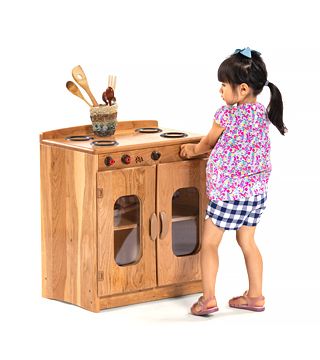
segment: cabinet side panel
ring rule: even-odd
[[[97,156],[92,155],[81,152],[76,152],[65,150],[66,154],[66,232],[67,252],[66,256],[67,262],[67,273],[66,277],[67,283],[65,294],[66,300],[88,309],[95,311],[98,305],[97,298],[97,259],[96,236],[96,175],[98,163]]]
[[[47,155],[43,156],[42,173],[44,186],[42,191],[43,247],[44,265],[43,269],[46,273],[46,277],[43,281],[47,283],[45,296],[56,299],[66,301],[96,311],[98,306],[96,295],[97,291],[96,258],[96,173],[98,160],[96,156],[55,147],[46,147],[41,151]]]
[[[42,297],[53,298],[52,289],[52,221],[51,223],[52,215],[51,193],[50,180],[51,154],[50,148],[41,144],[40,149],[40,175],[41,197],[41,243],[42,265]]]
[[[65,168],[65,153],[58,148],[42,147],[42,162],[41,166],[42,170],[42,177],[41,181],[42,187],[41,191],[42,213],[42,223],[43,237],[42,241],[43,247],[43,262],[45,270],[45,274],[43,274],[43,281],[45,285],[45,292],[49,298],[64,300],[64,295],[66,279],[66,260],[65,256],[66,252],[66,205],[65,200],[66,194],[65,177],[66,179]]]

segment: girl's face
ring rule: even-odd
[[[222,98],[226,103],[228,105],[233,105],[238,102],[238,98],[237,94],[235,94],[230,84],[222,82],[221,85],[219,92],[220,92]]]
[[[221,95],[221,96],[228,106],[229,105],[240,104],[250,102],[254,102],[256,101],[256,97],[252,95],[252,91],[249,86],[245,83],[236,86],[234,90],[232,88],[230,84],[222,82],[221,87],[219,91]]]

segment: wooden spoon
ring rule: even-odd
[[[77,96],[87,103],[91,108],[92,106],[83,96],[80,90],[77,86],[76,84],[71,81],[68,81],[66,84],[67,89],[73,94],[76,96]]]
[[[88,84],[86,76],[82,69],[80,65],[78,65],[72,69],[72,75],[75,81],[86,91],[90,98],[94,106],[99,106],[90,89]]]

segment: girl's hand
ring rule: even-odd
[[[183,158],[188,158],[198,155],[195,152],[195,148],[197,144],[183,144],[182,146],[181,144],[180,156]]]

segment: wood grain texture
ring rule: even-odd
[[[162,147],[155,144],[152,148],[142,148],[135,150],[130,150],[131,163],[125,167],[132,167],[147,166],[156,164],[161,163],[165,163],[181,161],[183,160],[180,155],[181,144],[167,145]],[[109,154],[107,149],[104,154],[99,154],[99,170],[112,170],[120,168],[124,168],[121,158],[125,152],[124,151],[114,152],[110,152]],[[111,166],[106,166],[105,162],[106,156],[111,156],[116,162]],[[158,160],[154,160],[150,157],[153,150],[162,154]],[[207,154],[203,154],[194,158],[202,158],[207,157]]]
[[[198,293],[202,291],[202,285],[201,281],[191,281],[193,282],[184,283],[161,287],[158,287],[137,292],[121,294],[114,295],[100,298],[100,309],[104,309],[111,308],[133,304],[169,298]],[[188,311],[188,308],[185,309]]]
[[[42,281],[43,297],[69,302],[95,312],[105,308],[189,294],[201,291],[201,280],[199,255],[205,211],[208,202],[205,192],[205,170],[207,159],[198,158],[182,161],[179,155],[180,143],[195,142],[201,138],[189,133],[189,137],[182,139],[155,139],[160,134],[135,134],[134,129],[140,127],[158,127],[157,121],[128,121],[118,127],[117,137],[124,141],[124,146],[113,150],[115,159],[119,162],[126,149],[132,149],[130,155],[134,161],[126,168],[105,168],[104,161],[108,149],[86,151],[65,145],[64,137],[72,135],[87,135],[92,130],[90,125],[44,132],[40,137],[41,167],[41,183]],[[180,224],[196,217],[181,209],[172,219],[172,197],[177,189],[195,187],[199,193],[199,244],[192,255],[176,256],[172,250],[172,223],[176,221]],[[115,244],[115,232],[136,227],[128,216],[118,227],[114,226],[114,204],[120,197],[136,195],[140,202],[140,252],[136,262],[120,267],[115,260],[115,253],[119,244]],[[168,223],[168,233],[160,240],[160,212],[164,212]],[[162,152],[161,159],[154,161],[149,160],[152,149]],[[150,218],[153,222],[153,240],[151,237]]]
[[[158,286],[181,283],[201,279],[200,258],[200,249],[205,207],[207,203],[207,199],[205,193],[205,184],[203,174],[205,172],[206,160],[200,159],[158,165],[157,209],[157,213],[164,212],[169,220],[168,226],[169,226],[167,235],[157,241],[157,256]],[[199,232],[198,247],[191,255],[177,256],[173,253],[172,246],[172,198],[174,193],[181,188],[190,188],[195,187],[199,193]]]
[[[74,95],[78,97],[82,100],[88,104],[86,105],[92,106],[83,96],[80,90],[77,86],[76,84],[71,81],[68,81],[66,84],[67,89]]]
[[[84,153],[67,150],[60,148],[41,145],[41,171],[42,245],[42,280],[43,296],[49,298],[65,301],[78,305],[92,311],[98,311],[97,285],[96,226],[96,174],[98,163],[96,157]]]
[[[155,212],[156,164],[152,166],[111,171],[98,173],[97,187],[103,189],[103,196],[97,200],[98,224],[98,271],[103,273],[103,280],[98,282],[98,295],[102,296],[120,293],[124,293],[151,288],[156,286],[156,263],[155,244],[150,235],[150,227],[149,223],[151,215]],[[119,266],[115,260],[114,222],[113,209],[115,203],[121,196],[134,195],[138,197],[140,202],[140,253],[136,263],[125,266]]]
[[[160,136],[160,133],[141,133],[134,131],[138,128],[143,127],[157,127],[158,125],[157,121],[149,120],[143,121],[119,121],[114,135],[103,137],[94,136],[92,130],[92,126],[80,126],[71,128],[52,130],[54,131],[45,132],[40,135],[40,140],[42,144],[52,145],[92,154],[101,154],[118,152],[123,151],[136,151],[147,147],[151,148],[160,146],[161,147],[173,145],[177,145],[191,142],[196,143],[200,141],[202,137],[201,135],[188,132],[188,136],[183,138],[167,138]],[[97,140],[117,141],[118,145],[103,147],[105,146],[95,146],[90,143]],[[67,136],[84,135],[93,137],[93,140],[83,141],[71,141],[66,138]],[[165,132],[175,131],[177,130],[161,128]]]
[[[92,125],[88,124],[89,125],[84,125],[80,126],[72,127],[47,131],[40,134],[40,140],[59,138],[69,136],[76,135],[80,135],[93,134]],[[115,134],[119,132],[126,131],[130,131],[133,129],[143,127],[158,127],[158,121],[154,120],[138,120],[124,121],[118,120],[117,128]],[[90,113],[88,109],[88,119],[90,123]]]
[[[81,66],[79,65],[72,69],[72,75],[74,79],[87,93],[94,106],[98,106],[98,103],[93,95],[91,91],[85,74]]]

